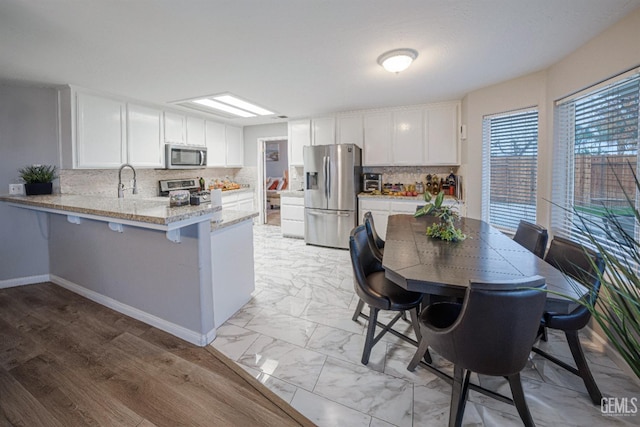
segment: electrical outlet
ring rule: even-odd
[[[24,184],[9,184],[9,194],[12,195],[24,195],[25,193],[24,188]]]

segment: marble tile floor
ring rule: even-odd
[[[256,287],[252,300],[221,327],[212,345],[223,352],[319,426],[447,426],[451,386],[420,366],[412,373],[405,369],[416,348],[388,334],[374,347],[369,364],[365,366],[360,363],[366,325],[363,321],[353,322],[351,317],[358,300],[353,290],[351,266],[348,251],[308,246],[301,240],[282,238],[279,227],[258,224],[254,228]],[[640,426],[640,414],[628,416],[606,416],[590,401],[581,380],[533,353],[529,363],[522,373],[524,389],[533,418],[538,426]],[[592,371],[605,397],[640,398],[640,386],[613,363],[598,344],[582,338]],[[471,391],[462,423],[466,426],[522,426],[515,407]],[[561,358],[572,360],[562,335],[551,331],[549,341],[540,346]],[[504,379],[476,376],[471,380],[510,396],[508,385]],[[450,363],[433,354],[435,363],[443,369],[451,371]],[[408,323],[398,322],[408,335],[412,333]]]

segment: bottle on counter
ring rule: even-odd
[[[452,168],[450,171],[449,177],[448,175],[447,180],[449,188],[449,192],[448,194],[452,196],[455,196],[456,192],[456,188],[457,180],[455,175],[454,174]]]
[[[200,177],[199,180],[200,191],[204,191],[205,189],[205,181],[203,177]]]

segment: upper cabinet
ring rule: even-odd
[[[226,136],[226,155],[227,167],[242,167],[244,162],[244,148],[242,128],[227,125],[225,126]]]
[[[337,144],[354,144],[363,149],[364,134],[363,123],[363,118],[362,114],[358,114],[354,115],[340,115],[337,119]]]
[[[289,164],[292,166],[303,166],[303,147],[306,145],[311,145],[311,120],[296,120],[288,122],[288,143],[289,151],[288,155],[289,159]]]
[[[404,107],[373,111],[364,113],[364,129],[363,166],[418,166],[441,165],[452,166],[460,164],[460,151],[458,134],[460,102],[444,103],[410,107]]]
[[[186,116],[186,140],[187,144],[192,145],[197,145],[202,146],[206,145],[205,140],[205,120],[199,117]]]
[[[456,165],[460,164],[460,152],[458,132],[460,128],[460,121],[459,117],[460,103],[448,103],[446,104],[439,104],[426,108],[424,120],[425,128],[427,164],[432,165]]]
[[[244,153],[242,127],[230,126],[154,106],[97,93],[93,91],[69,86],[59,91],[59,99],[62,169],[101,169],[118,168],[125,163],[129,163],[135,167],[164,168],[164,143],[199,145],[209,147],[207,166],[228,167],[243,167]]]
[[[418,165],[426,163],[425,154],[423,124],[423,113],[422,109],[407,109],[409,110],[395,111],[393,114],[393,133],[392,156],[392,163],[395,165]]]
[[[335,131],[336,123],[334,117],[326,117],[322,118],[316,118],[312,119],[311,123],[312,135],[312,145],[328,145],[335,144],[336,138]]]
[[[226,144],[225,125],[221,123],[206,120],[205,135],[206,145],[208,149],[207,152],[207,166],[214,167],[226,167]]]
[[[220,123],[206,120],[205,125],[205,140],[207,148],[207,166],[220,167],[242,167],[244,162],[244,148],[242,132],[242,128],[226,125]]]
[[[129,103],[127,106],[127,132],[128,162],[136,166],[160,168],[164,166],[163,155],[164,142],[162,128],[162,111],[154,108]]]
[[[364,137],[363,166],[383,166],[392,164],[391,150],[392,136],[392,112],[382,111],[380,112],[373,112],[364,114]]]
[[[165,142],[176,144],[186,144],[186,116],[184,115],[168,111],[164,111],[164,122]]]
[[[76,158],[76,167],[81,168],[87,168],[118,167],[127,161],[126,154],[126,137],[125,120],[126,104],[114,99],[100,97],[89,94],[79,93],[75,99],[76,105],[76,118],[77,122],[76,137],[78,143],[75,150]]]

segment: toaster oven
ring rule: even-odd
[[[382,174],[376,173],[363,173],[363,192],[371,192],[375,190],[382,191]]]

